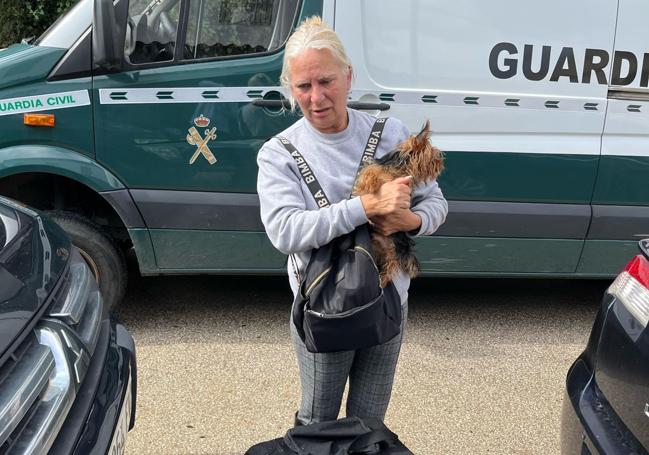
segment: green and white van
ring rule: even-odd
[[[83,253],[111,304],[119,300],[126,286],[125,251],[133,249],[142,275],[218,273],[285,274],[286,258],[273,248],[262,230],[256,193],[256,154],[262,143],[300,117],[287,110],[283,91],[279,86],[283,43],[297,24],[310,15],[321,15],[340,35],[354,63],[354,82],[349,105],[376,115],[399,117],[414,132],[430,118],[434,143],[446,153],[446,170],[439,181],[451,208],[445,225],[432,237],[418,239],[417,249],[424,275],[575,277],[613,277],[635,250],[638,238],[649,236],[649,29],[643,24],[649,5],[639,0],[510,1],[268,0],[129,0],[81,0],[33,44],[16,44],[0,52],[0,193],[53,214]]]

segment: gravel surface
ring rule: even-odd
[[[584,347],[603,291],[608,283],[603,281],[420,279],[412,287],[407,331],[386,423],[416,454],[559,454],[560,415],[565,376],[569,366]],[[127,454],[242,454],[254,443],[283,435],[291,425],[299,397],[299,381],[288,330],[290,292],[285,277],[182,277],[131,278],[127,298],[117,313],[136,339],[138,366],[138,399],[136,427],[128,435]]]

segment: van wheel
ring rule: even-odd
[[[116,243],[100,226],[88,219],[75,213],[60,211],[48,212],[49,217],[59,225],[69,236],[73,245],[77,248],[92,272],[99,285],[103,299],[109,309],[114,309],[121,301],[125,294],[127,282],[127,272],[126,263],[123,255]]]

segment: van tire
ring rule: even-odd
[[[109,309],[114,309],[122,300],[126,291],[128,275],[124,256],[114,240],[98,225],[85,217],[75,213],[60,211],[48,212],[48,216],[60,226],[69,236],[73,245],[79,249],[82,256],[88,265],[99,284],[103,300]]]

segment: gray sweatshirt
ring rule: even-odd
[[[288,263],[289,280],[294,296],[299,290],[298,275],[302,277],[312,249],[325,245],[335,238],[352,231],[358,226],[369,222],[359,197],[349,198],[362,155],[375,118],[365,113],[348,109],[349,125],[342,133],[324,134],[314,129],[306,119],[302,118],[280,134],[289,140],[300,152],[308,163],[331,203],[329,207],[319,209],[313,197],[300,174],[295,161],[276,137],[265,143],[259,152],[257,160],[259,169],[257,187],[260,200],[261,218],[270,241],[279,251],[292,256]],[[422,225],[417,235],[431,235],[444,221],[449,208],[436,181],[432,180],[413,189],[412,199],[413,203],[412,211],[421,216]],[[386,123],[375,157],[379,158],[389,152],[409,135],[407,128],[398,119],[390,118]],[[410,278],[404,273],[400,273],[393,281],[403,303],[407,301]]]

